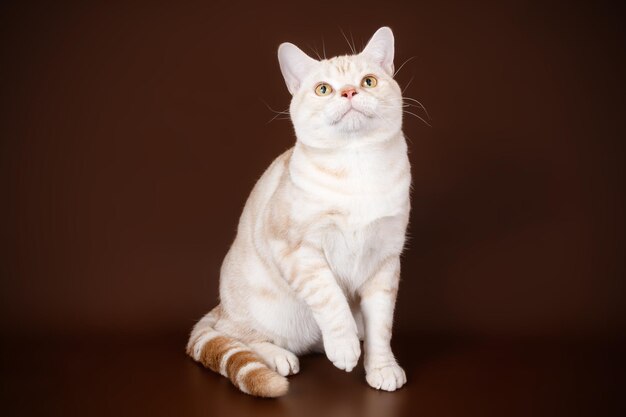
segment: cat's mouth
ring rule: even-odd
[[[344,120],[344,119],[358,117],[370,118],[371,116],[360,110],[354,107],[351,107],[345,111],[340,117],[335,120],[332,124],[337,124]]]
[[[351,107],[348,111],[345,112],[343,117],[351,112],[355,112],[367,117],[368,117],[365,113],[360,110],[356,109],[355,107]]]

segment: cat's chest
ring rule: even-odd
[[[392,255],[399,255],[404,245],[407,217],[404,213],[399,215],[383,217],[364,225],[354,227],[346,223],[336,222],[329,225],[326,229],[322,239],[322,247],[329,265],[343,288],[349,293],[354,293],[372,274],[383,260]]]
[[[296,223],[302,225],[302,230],[321,245],[329,265],[342,286],[348,292],[354,292],[372,273],[383,259],[391,255],[399,255],[404,244],[404,236],[410,208],[409,193],[411,179],[409,161],[402,141],[396,148],[383,155],[378,152],[356,152],[331,159],[316,160],[304,157],[294,151],[294,160],[291,166],[290,175],[293,187],[290,193],[291,213]]]

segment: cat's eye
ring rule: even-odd
[[[321,96],[326,96],[330,94],[333,90],[331,86],[329,84],[325,83],[320,83],[315,87],[315,91],[316,95]]]
[[[361,86],[367,88],[371,88],[376,86],[378,82],[377,78],[372,75],[368,75],[363,78],[361,82]]]

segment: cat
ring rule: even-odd
[[[405,233],[409,217],[411,175],[406,143],[402,130],[402,93],[394,78],[394,37],[390,28],[382,27],[375,33],[361,53],[316,61],[291,43],[282,43],[278,50],[280,68],[292,98],[289,111],[297,139],[294,146],[276,158],[254,186],[241,215],[235,239],[222,264],[220,275],[220,303],[194,326],[187,347],[187,354],[210,369],[227,377],[243,392],[260,397],[276,397],[286,394],[288,387],[286,376],[299,373],[298,355],[322,351],[337,368],[350,372],[358,362],[363,341],[366,382],[376,389],[394,391],[406,383],[406,374],[398,364],[391,349],[392,322],[400,275],[400,256],[405,244]]]

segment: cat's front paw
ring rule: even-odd
[[[350,372],[355,367],[358,362],[361,352],[359,339],[355,333],[339,338],[334,338],[324,342],[325,351],[328,358],[337,368]]]
[[[407,381],[405,372],[397,363],[380,367],[372,367],[366,370],[366,379],[369,385],[374,388],[387,391],[395,391],[404,385]]]

